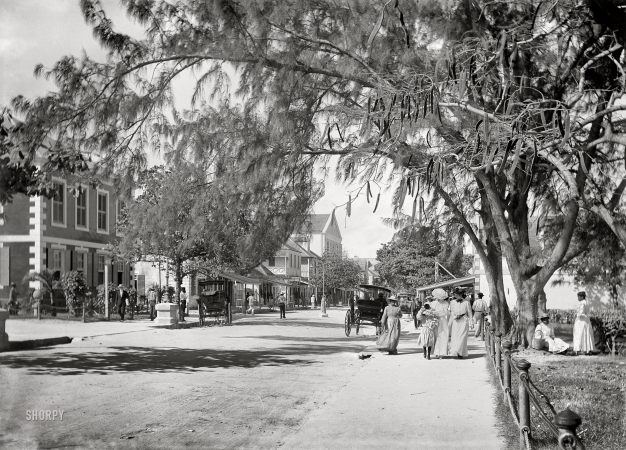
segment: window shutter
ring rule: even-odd
[[[2,247],[0,250],[0,285],[8,286],[10,282],[10,247]]]
[[[46,263],[45,267],[49,269],[51,267],[50,263],[49,254],[49,250],[46,246],[45,251],[46,259]]]
[[[72,270],[76,270],[77,268],[76,253],[77,252],[69,250],[70,256],[70,271]]]

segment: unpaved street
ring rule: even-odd
[[[68,448],[209,448],[213,449],[276,448],[316,409],[343,387],[368,362],[357,359],[356,354],[374,340],[370,337],[345,337],[343,329],[343,311],[335,310],[328,319],[319,319],[319,311],[289,312],[286,320],[279,320],[277,315],[260,315],[239,320],[234,326],[171,330],[159,329],[99,337],[63,346],[0,354],[0,449]],[[33,421],[28,411],[63,410],[63,420]],[[363,331],[371,334],[374,330],[369,327]]]

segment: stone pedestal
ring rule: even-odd
[[[5,331],[5,325],[6,321],[9,317],[9,312],[5,309],[0,309],[0,351],[5,351],[9,349],[9,339],[7,334]]]
[[[178,324],[178,305],[173,303],[160,303],[156,305],[157,317],[155,321],[156,325],[174,325]]]

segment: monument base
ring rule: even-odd
[[[157,317],[155,320],[155,324],[160,325],[173,325],[178,324],[178,305],[174,303],[160,303],[156,305]]]

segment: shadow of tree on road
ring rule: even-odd
[[[223,368],[250,368],[264,366],[310,365],[321,362],[314,357],[360,350],[362,345],[349,346],[343,345],[315,345],[297,344],[273,349],[230,350],[174,348],[157,348],[126,346],[105,348],[98,352],[88,351],[63,352],[58,348],[43,354],[39,351],[35,354],[7,354],[0,357],[0,363],[5,368],[17,369],[26,368],[30,374],[53,375],[79,375],[87,373],[99,373],[104,375],[119,372],[169,373],[190,373]]]
[[[318,321],[314,319],[307,320],[297,319],[289,319],[289,318],[281,320],[279,318],[247,316],[247,317],[236,318],[234,321],[234,326],[269,326],[267,325],[286,327],[310,327],[317,328],[340,329],[344,329],[344,323],[326,323]]]

